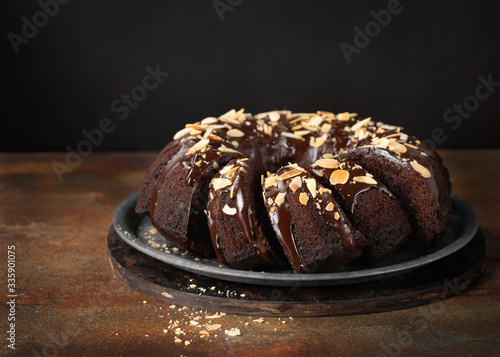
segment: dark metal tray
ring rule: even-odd
[[[447,257],[465,246],[474,236],[478,228],[478,222],[476,214],[467,202],[455,194],[451,195],[452,205],[452,214],[446,234],[440,242],[435,246],[423,249],[402,248],[390,257],[374,266],[368,268],[354,264],[348,264],[335,273],[306,274],[295,274],[290,271],[275,271],[271,272],[239,270],[229,268],[220,264],[217,259],[199,258],[170,244],[161,234],[157,233],[148,216],[144,215],[137,215],[134,210],[138,195],[137,192],[128,197],[117,207],[113,219],[113,224],[116,231],[122,239],[136,249],[147,255],[183,270],[201,275],[228,281],[251,284],[278,286],[317,286],[347,284],[376,280],[400,274],[423,267],[428,264]]]

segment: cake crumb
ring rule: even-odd
[[[237,336],[241,335],[241,331],[237,328],[232,328],[229,330],[225,330],[225,334],[227,334],[229,336]]]

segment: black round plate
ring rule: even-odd
[[[335,273],[306,274],[295,274],[290,271],[283,271],[269,272],[232,269],[220,264],[217,259],[199,258],[182,249],[176,248],[171,244],[155,229],[147,215],[137,215],[134,210],[137,199],[138,193],[136,192],[125,199],[116,209],[113,219],[113,224],[116,231],[123,240],[138,250],[147,255],[183,270],[201,275],[224,280],[242,283],[276,286],[317,286],[345,284],[376,280],[401,274],[419,268],[448,256],[465,246],[474,236],[478,228],[478,222],[476,214],[467,202],[455,194],[451,194],[452,208],[452,215],[445,235],[441,241],[434,246],[423,249],[407,248],[400,249],[390,257],[374,266],[368,268],[354,264],[348,264]]]

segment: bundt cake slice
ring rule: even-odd
[[[263,192],[265,205],[272,225],[288,259],[295,271],[299,273],[308,273],[331,272],[337,271],[341,265],[359,256],[367,243],[361,233],[353,228],[342,210],[331,195],[331,190],[325,188],[311,175],[304,169],[294,163],[278,170],[276,174],[268,174],[262,181]]]
[[[164,165],[152,191],[150,215],[153,224],[158,230],[163,235],[172,243],[193,253],[205,257],[211,257],[215,255],[210,236],[205,211],[208,198],[208,190],[210,181],[220,168],[224,166],[232,159],[242,155],[230,144],[208,139],[186,141],[181,149]]]
[[[439,240],[445,233],[451,211],[451,204],[450,197],[451,189],[448,172],[437,152],[415,138],[401,132],[401,128],[365,120],[358,122],[349,128],[349,131],[354,133],[353,139],[345,152],[347,158],[358,163],[372,174],[386,186],[398,199],[412,227],[412,236],[411,243],[427,245],[432,244]],[[361,134],[361,139],[355,139]]]
[[[283,251],[277,240],[266,213],[262,199],[260,180],[264,171],[258,159],[245,157],[232,160],[214,176],[210,184],[209,199],[207,206],[207,216],[213,245],[217,256],[220,262],[232,268],[245,269],[261,269],[281,265],[285,262]]]
[[[411,229],[408,221],[397,200],[385,186],[359,165],[345,159],[333,159],[333,154],[325,154],[323,159],[318,160],[307,168],[315,175],[324,186],[332,189],[333,195],[354,227],[362,233],[367,241],[367,246],[359,259],[364,263],[373,264],[385,258],[394,252],[408,239]]]

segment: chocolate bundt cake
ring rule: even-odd
[[[444,235],[451,211],[449,175],[437,152],[417,139],[402,132],[402,128],[359,117],[354,113],[335,114],[323,111],[312,113],[293,113],[289,111],[272,111],[251,116],[242,109],[230,111],[219,117],[208,117],[199,122],[186,125],[163,150],[147,172],[139,191],[136,212],[148,214],[154,226],[173,244],[203,257],[217,257],[222,264],[241,269],[262,269],[288,264],[296,273],[333,272],[351,260],[372,264],[389,256],[407,241],[414,246],[434,244]]]

